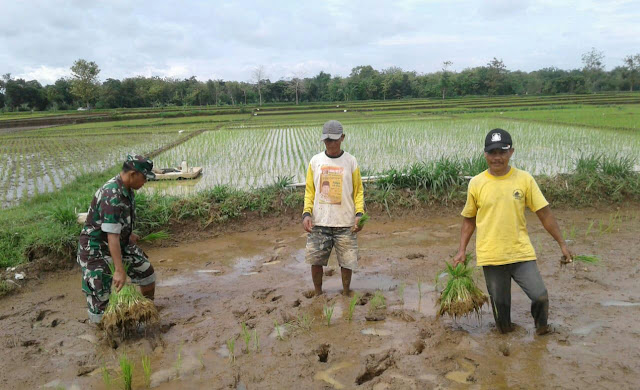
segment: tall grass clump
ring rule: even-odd
[[[118,292],[114,287],[110,296],[108,305],[102,318],[102,325],[108,336],[125,338],[133,334],[142,326],[147,328],[155,326],[159,323],[159,314],[153,302],[142,295],[136,286],[129,284],[125,284]],[[112,274],[116,271],[113,264],[109,263]]]
[[[455,319],[459,317],[468,315],[473,312],[480,316],[482,306],[488,302],[488,298],[476,285],[473,279],[474,268],[469,265],[472,256],[468,253],[464,262],[454,267],[446,261],[446,267],[443,271],[448,277],[446,284],[439,297],[436,303],[439,305],[438,316],[449,315]]]

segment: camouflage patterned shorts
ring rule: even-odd
[[[86,296],[88,308],[89,318],[92,322],[99,323],[108,304],[111,291],[112,275],[108,264],[113,262],[111,256],[107,255],[100,257],[94,257],[90,256],[84,261],[79,254],[77,260],[82,269],[83,276],[82,285],[82,289]],[[132,283],[144,286],[154,283],[156,279],[153,267],[142,249],[135,245],[127,245],[123,251],[123,262],[127,268],[127,274],[131,279]]]
[[[358,257],[357,234],[352,232],[350,227],[334,227],[314,226],[311,233],[308,234],[307,239],[305,260],[307,264],[314,265],[327,266],[332,249],[335,247],[339,265],[344,268],[353,270],[357,268]]]

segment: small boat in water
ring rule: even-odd
[[[174,168],[154,168],[153,171],[156,176],[154,180],[178,180],[195,179],[202,173],[203,167],[189,167],[185,161],[183,161],[180,167]]]

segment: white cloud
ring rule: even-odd
[[[41,65],[40,67],[34,68],[29,68],[22,73],[18,73],[11,76],[14,78],[21,78],[27,80],[37,80],[44,85],[49,84],[53,84],[57,80],[64,77],[69,77],[71,73],[70,68],[54,67],[49,67],[45,65]]]

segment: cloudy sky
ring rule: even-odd
[[[200,79],[250,80],[252,69],[263,64],[270,79],[288,78],[296,74],[314,75],[323,70],[332,74],[348,75],[352,67],[369,64],[378,69],[395,66],[420,72],[437,71],[445,60],[452,61],[455,70],[486,64],[493,56],[503,59],[508,68],[529,71],[549,66],[567,69],[581,67],[580,55],[594,47],[605,53],[607,69],[620,65],[624,56],[640,52],[640,2],[636,0],[592,0],[574,1],[552,0],[462,0],[328,1],[282,0],[260,1],[128,1],[42,0],[18,1],[0,0],[0,72],[48,83],[69,75],[69,68],[78,57],[94,61],[101,67],[100,79],[121,78],[139,75],[183,78],[193,75]]]

